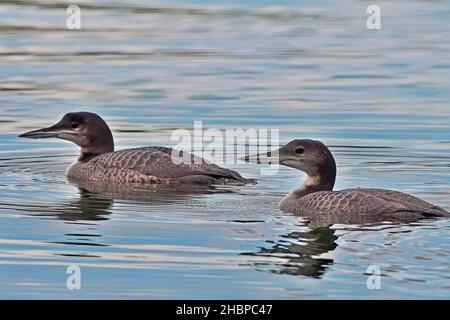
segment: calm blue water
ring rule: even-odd
[[[29,140],[16,138],[19,133],[52,124],[68,111],[85,110],[100,113],[112,127],[118,149],[146,145],[174,145],[170,135],[176,128],[192,129],[194,121],[202,120],[205,128],[279,128],[282,144],[294,138],[318,138],[330,146],[339,164],[337,189],[357,186],[391,188],[411,193],[450,210],[450,4],[443,1],[377,1],[382,11],[382,30],[368,31],[365,23],[368,1],[200,1],[77,1],[82,8],[82,31],[65,30],[66,6],[76,1],[33,1],[0,1],[0,298],[215,298],[283,298],[294,299],[319,298],[450,298],[450,221],[432,220],[403,224],[310,226],[300,218],[275,209],[280,198],[299,184],[304,175],[286,167],[274,176],[260,176],[259,166],[244,164],[226,165],[260,182],[255,186],[220,189],[204,193],[181,193],[168,190],[141,192],[87,192],[64,180],[64,170],[79,153],[75,145],[59,140]],[[67,267],[74,264],[81,267],[81,290],[66,289]],[[366,270],[369,265],[381,267],[381,290],[368,290]]]

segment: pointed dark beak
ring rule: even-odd
[[[62,131],[55,127],[57,126],[51,126],[51,127],[35,130],[24,133],[20,135],[19,136],[19,137],[37,139],[58,137],[58,136],[61,132]]]
[[[266,152],[267,153],[262,153],[244,156],[239,158],[241,160],[249,163],[266,164],[278,164],[279,162],[279,148],[278,150]]]
[[[251,163],[266,164],[284,164],[285,161],[289,161],[290,159],[289,154],[289,150],[287,146],[284,146],[276,150],[263,153],[262,153],[251,155],[249,155],[239,158],[240,160]]]

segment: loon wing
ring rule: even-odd
[[[323,214],[342,216],[367,216],[374,215],[383,216],[387,218],[402,219],[413,219],[428,216],[440,216],[449,215],[442,209],[437,209],[432,205],[422,200],[426,205],[418,202],[408,202],[406,196],[402,201],[398,201],[399,196],[396,193],[384,192],[386,190],[368,189],[349,189],[340,191],[325,191],[313,193],[300,198],[299,208],[299,212],[312,216]],[[417,199],[411,195],[410,197]],[[365,192],[364,190],[371,190]],[[404,193],[396,192],[402,194]]]
[[[440,207],[423,200],[412,195],[397,191],[393,190],[384,189],[364,188],[353,188],[351,189],[347,189],[342,191],[352,192],[363,193],[367,195],[372,195],[382,199],[388,202],[394,202],[405,206],[408,210],[421,212],[425,214],[439,216],[445,216],[449,214],[449,213]]]
[[[235,171],[217,166],[217,165],[209,163],[205,160],[197,156],[170,148],[162,147],[141,147],[143,148],[127,149],[101,155],[92,160],[96,165],[100,165],[107,168],[118,168],[132,171],[143,175],[161,178],[181,178],[189,176],[208,176],[217,179],[228,179],[243,182],[247,182],[240,174]],[[179,157],[173,157],[172,154],[175,155],[185,156],[186,160],[182,162]]]

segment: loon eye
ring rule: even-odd
[[[304,149],[303,147],[298,147],[295,149],[295,153],[298,154],[303,154],[305,150]]]
[[[75,122],[71,124],[72,129],[77,129],[79,126],[79,124]]]

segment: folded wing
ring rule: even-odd
[[[417,198],[397,191],[373,189],[349,189],[340,191],[326,191],[313,193],[305,196],[300,199],[299,208],[299,212],[309,216],[322,215],[326,214],[340,216],[367,216],[376,215],[391,218],[405,219],[432,216],[446,216],[449,214],[444,210]]]
[[[159,178],[172,179],[181,178],[191,176],[207,176],[216,179],[227,179],[246,183],[246,180],[240,174],[233,170],[222,168],[214,164],[209,163],[205,160],[197,156],[170,148],[162,147],[145,147],[143,148],[129,149],[101,155],[92,160],[96,166],[101,166],[108,169],[115,168],[128,170],[140,175],[151,176]]]

